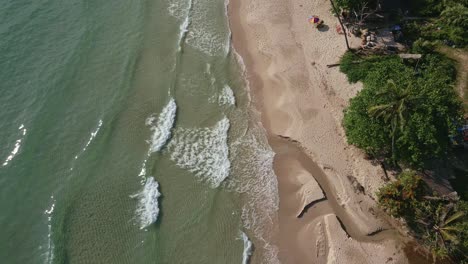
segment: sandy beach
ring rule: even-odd
[[[229,16],[234,48],[243,59],[254,105],[261,113],[261,120],[269,135],[269,142],[276,154],[274,168],[279,182],[280,203],[277,240],[280,262],[285,263],[417,263],[408,259],[403,250],[405,237],[396,231],[377,207],[375,193],[384,182],[384,173],[381,167],[365,159],[361,152],[347,143],[341,123],[343,112],[349,100],[362,88],[361,84],[350,85],[338,67],[328,69],[327,64],[337,63],[346,49],[344,38],[336,32],[337,20],[331,13],[330,1],[324,0],[304,1],[276,0],[260,0],[247,2],[233,1],[229,4]],[[324,19],[326,27],[319,31],[307,22],[310,15],[317,15]],[[360,39],[350,38],[351,46],[358,46]]]

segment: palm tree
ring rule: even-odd
[[[426,232],[423,238],[429,245],[432,249],[441,249],[448,254],[449,251],[449,243],[457,245],[459,241],[458,237],[462,230],[459,226],[455,225],[465,216],[465,212],[454,210],[454,203],[451,202],[436,209],[434,213],[422,213],[422,218],[416,220],[416,222],[422,225]],[[434,255],[434,261],[436,256]]]
[[[381,104],[370,107],[368,111],[371,117],[383,119],[385,123],[390,124],[391,130],[391,136],[392,142],[391,146],[392,158],[395,163],[395,140],[398,131],[402,132],[405,126],[407,116],[411,107],[418,98],[411,94],[411,90],[409,86],[404,89],[398,87],[393,80],[388,80],[387,84],[382,92],[377,93],[377,96],[385,97],[388,98],[388,103]]]
[[[343,29],[346,45],[348,52],[350,49],[349,43],[348,41],[346,29],[343,24],[339,13],[337,8],[334,3],[333,0],[330,0],[330,2],[335,13],[338,19],[342,29]]]

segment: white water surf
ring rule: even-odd
[[[54,259],[54,246],[52,238],[52,215],[54,211],[55,207],[55,202],[54,196],[49,197],[51,198],[52,202],[50,208],[44,211],[44,212],[47,216],[48,231],[47,240],[47,250],[45,254],[45,263],[50,264],[52,264]]]
[[[242,264],[248,264],[253,250],[253,245],[251,241],[249,239],[247,235],[243,232],[241,232],[241,238],[243,241],[244,246],[243,249]]]
[[[17,129],[21,131],[21,133],[22,137],[20,139],[16,140],[15,145],[13,149],[3,163],[2,166],[7,166],[13,159],[18,153],[21,146],[21,144],[26,134],[27,130],[22,123],[19,128]]]
[[[171,135],[171,130],[174,126],[177,108],[175,100],[172,97],[169,102],[162,110],[156,121],[154,115],[146,120],[146,125],[151,126],[150,130],[154,132],[153,133],[150,142],[149,140],[150,146],[150,152],[156,152],[160,150],[167,142]]]
[[[236,104],[236,100],[232,89],[227,85],[225,85],[218,98],[218,101],[220,105],[226,105],[233,106]]]
[[[175,133],[173,140],[169,143],[168,148],[171,153],[171,158],[178,166],[191,172],[202,181],[209,183],[212,188],[217,188],[229,175],[230,171],[229,150],[227,143],[228,132],[230,124],[228,119],[225,117],[214,126],[210,128],[194,128],[190,129],[184,128],[179,128]]]
[[[140,229],[144,229],[157,221],[159,213],[159,209],[158,198],[160,197],[159,186],[158,182],[152,177],[148,177],[141,191],[136,194],[131,196],[131,198],[138,198],[138,203],[136,213],[139,218],[140,224]]]

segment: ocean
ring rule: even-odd
[[[189,0],[80,1],[76,0],[4,0],[0,6],[0,182],[0,258],[2,263],[277,263],[277,249],[271,242],[278,203],[277,181],[272,168],[274,154],[269,146],[257,112],[251,107],[248,86],[243,77],[242,59],[231,49],[229,28],[226,15],[227,3],[223,1]]]

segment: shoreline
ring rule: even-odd
[[[383,183],[383,170],[363,158],[362,153],[347,144],[341,124],[342,112],[348,102],[361,88],[361,84],[349,84],[345,76],[336,69],[326,69],[326,64],[336,62],[345,51],[343,37],[332,30],[335,21],[329,11],[329,2],[322,0],[311,2],[273,1],[260,0],[247,6],[237,1],[230,1],[228,9],[228,16],[232,38],[232,46],[244,64],[245,76],[253,107],[260,112],[262,124],[267,133],[269,143],[275,153],[274,168],[278,181],[280,205],[278,213],[277,232],[274,243],[279,247],[279,258],[282,263],[341,263],[345,260],[349,263],[420,263],[410,256],[410,262],[402,248],[409,240],[394,229],[393,225],[379,215],[375,200],[375,192]],[[315,10],[330,27],[326,32],[320,32],[307,24],[306,10]],[[359,193],[353,186],[356,182],[364,189],[364,193]],[[313,197],[320,191],[324,193],[324,198]],[[320,41],[314,42],[318,38],[330,44],[324,47]],[[355,39],[350,42],[355,45],[360,41]],[[305,190],[305,186],[315,186]],[[307,37],[296,37],[311,34]]]

